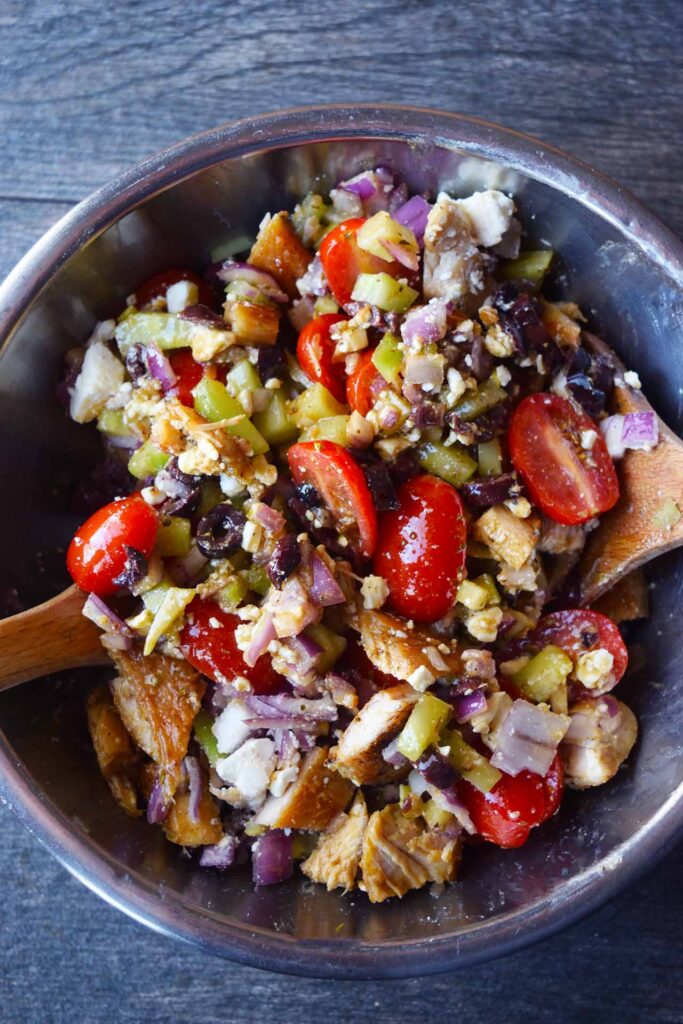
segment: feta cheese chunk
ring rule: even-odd
[[[71,418],[78,423],[86,423],[95,419],[107,400],[115,395],[124,380],[124,366],[118,358],[114,356],[103,341],[96,340],[86,350],[82,367],[71,395],[70,412]]]
[[[217,773],[223,781],[236,788],[252,809],[257,809],[263,804],[276,763],[275,746],[271,739],[262,738],[247,740],[235,751],[227,757],[217,760],[215,768]]]
[[[216,739],[218,752],[223,755],[228,756],[240,747],[250,734],[250,727],[244,724],[246,720],[254,716],[242,699],[233,699],[213,723],[212,732]]]
[[[513,201],[501,191],[489,189],[485,191],[477,192],[466,198],[457,200],[458,205],[465,213],[471,225],[472,236],[477,244],[486,248],[499,244],[510,226],[515,209]]]
[[[182,280],[170,285],[166,293],[166,302],[168,313],[179,313],[189,306],[198,303],[198,288],[196,284],[190,281]]]
[[[379,608],[384,604],[389,594],[389,589],[383,577],[374,575],[369,575],[363,579],[361,587],[361,594],[363,598],[363,605],[366,610],[371,610]]]
[[[598,649],[580,654],[576,666],[574,674],[577,680],[588,689],[595,690],[601,689],[609,682],[613,667],[614,661],[613,655],[607,650],[603,648]]]

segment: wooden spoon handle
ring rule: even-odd
[[[109,659],[100,642],[100,631],[95,624],[81,614],[86,595],[73,586],[54,598],[30,610],[0,621],[0,691],[29,680],[63,670],[91,665],[107,664]]]

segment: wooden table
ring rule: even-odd
[[[231,118],[307,102],[385,99],[473,113],[535,134],[588,160],[638,194],[678,233],[683,235],[683,194],[680,189],[683,81],[680,48],[683,37],[682,0],[551,0],[513,3],[368,0],[345,4],[325,0],[272,4],[249,0],[186,2],[179,0],[70,0],[4,0],[0,7],[0,167],[1,277],[40,234],[82,197],[129,164],[189,134]],[[227,1022],[380,1021],[428,1024],[454,1017],[460,1024],[581,1021],[622,1024],[683,1021],[680,938],[683,848],[669,855],[639,883],[593,917],[539,946],[457,975],[389,983],[329,983],[280,977],[213,960],[147,931],[107,906],[69,877],[29,836],[6,808],[1,807],[0,1022],[54,1022]]]

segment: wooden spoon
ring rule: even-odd
[[[580,563],[580,573],[582,581],[582,603],[588,605],[633,570],[654,558],[683,544],[683,514],[670,527],[658,527],[656,517],[666,502],[673,503],[683,512],[683,443],[658,416],[659,442],[651,451],[628,450],[620,463],[619,470],[621,497],[614,509],[602,516],[596,530],[589,535]],[[592,335],[586,335],[587,347],[608,357],[616,371],[612,413],[619,414],[653,412],[652,407],[641,392],[628,386],[624,381],[624,368],[615,354],[604,342]]]
[[[620,464],[621,497],[616,507],[601,518],[599,527],[590,534],[580,564],[582,583],[582,603],[589,605],[629,573],[651,559],[683,544],[683,516],[668,528],[658,528],[654,517],[668,499],[678,504],[683,513],[683,442],[658,418],[660,443],[651,451],[628,451]],[[68,669],[107,664],[109,659],[100,642],[101,633],[95,624],[81,614],[86,595],[73,586],[51,600],[33,609],[0,621],[0,691],[31,679]],[[607,356],[616,370],[613,413],[653,411],[643,394],[623,383],[624,368],[611,349],[596,337],[587,334],[588,347]]]
[[[87,596],[73,585],[52,599],[34,608],[0,621],[0,691],[26,681],[68,669],[107,664],[110,660],[100,642],[101,630],[81,613]]]

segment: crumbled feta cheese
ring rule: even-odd
[[[168,313],[181,313],[185,308],[198,302],[198,287],[194,282],[183,280],[173,284],[167,289],[166,296],[166,302]]]
[[[248,737],[251,731],[250,727],[244,724],[246,720],[254,716],[243,700],[237,698],[232,700],[216,719],[212,727],[212,732],[217,742],[218,753],[227,757],[240,747]]]
[[[374,610],[380,608],[385,602],[389,594],[389,589],[386,582],[383,577],[371,574],[364,578],[361,587],[361,594],[363,598],[363,607],[367,610]]]
[[[277,771],[273,775],[269,788],[270,793],[275,797],[279,797],[283,795],[289,787],[296,779],[298,775],[298,765],[293,765]]]
[[[449,392],[448,397],[448,404],[453,404],[462,397],[466,390],[466,386],[465,381],[461,373],[456,368],[452,367],[447,370],[446,378]]]
[[[244,492],[244,484],[235,477],[228,474],[229,473],[224,473],[219,476],[219,481],[222,492],[229,497],[233,497]]]
[[[412,672],[407,681],[412,687],[420,692],[425,692],[435,681],[435,675],[425,666],[420,666]]]
[[[516,518],[525,519],[531,515],[532,507],[528,500],[522,496],[509,499],[504,502],[505,506],[509,509]]]
[[[629,386],[637,390],[641,390],[642,385],[639,376],[637,372],[631,370],[624,372],[624,382]]]
[[[503,612],[500,607],[495,606],[476,612],[469,616],[466,622],[466,627],[468,631],[473,637],[481,642],[492,642],[496,640],[499,626],[503,616]]]
[[[592,429],[581,431],[580,438],[582,448],[587,451],[591,451],[597,439],[598,435],[596,431]]]
[[[259,808],[263,802],[276,764],[275,748],[273,740],[263,738],[247,740],[228,757],[217,760],[215,767],[217,773],[222,780],[236,787],[253,810]]]
[[[457,200],[458,205],[465,213],[471,225],[472,235],[477,244],[486,248],[499,244],[510,225],[515,209],[513,201],[501,191],[489,189],[485,191],[476,192],[466,198]]]
[[[71,419],[79,423],[85,423],[94,420],[107,400],[115,395],[124,380],[124,368],[122,363],[109,349],[103,341],[97,340],[87,346],[82,366],[71,395],[70,410]]]
[[[246,552],[255,553],[259,550],[263,537],[263,530],[259,523],[251,521],[247,521],[244,527],[242,541],[242,547]]]
[[[574,674],[577,680],[588,689],[597,689],[602,687],[607,681],[613,669],[614,658],[610,652],[602,647],[592,651],[582,653],[578,658]]]
[[[512,376],[507,367],[503,365],[499,365],[496,369],[496,374],[498,382],[501,387],[506,387],[510,383]]]
[[[484,344],[488,352],[496,358],[505,358],[514,354],[515,350],[515,341],[511,334],[504,330],[500,324],[495,324],[488,328],[484,340]]]
[[[167,495],[162,491],[153,486],[143,487],[140,493],[143,499],[148,505],[153,506],[159,505],[167,499]]]

